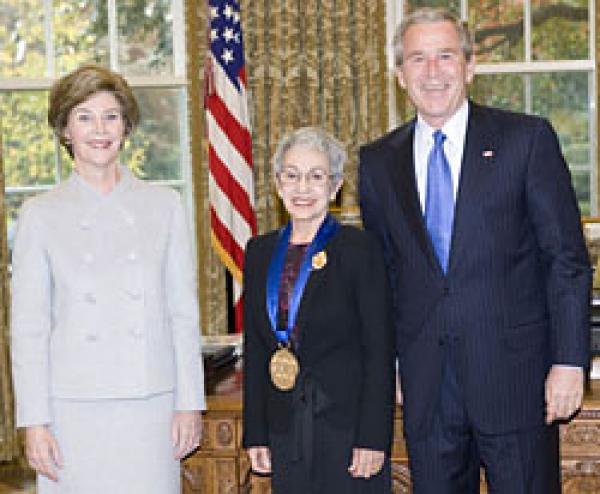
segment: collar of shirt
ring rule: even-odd
[[[444,143],[444,151],[450,165],[452,177],[454,195],[455,201],[457,196],[460,174],[469,110],[469,105],[466,99],[453,116],[445,123],[441,129],[446,136]],[[424,212],[427,186],[427,174],[428,158],[433,145],[432,133],[436,130],[429,126],[418,114],[415,128],[414,143],[414,161],[416,181],[422,212]]]

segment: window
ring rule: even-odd
[[[475,49],[477,60],[476,75],[470,90],[470,97],[480,103],[543,116],[550,120],[558,134],[562,149],[569,166],[581,210],[584,215],[597,214],[597,192],[596,103],[596,87],[594,33],[595,5],[592,0],[491,0],[471,1],[467,0],[435,1],[404,0],[399,7],[394,0],[388,0],[388,11],[390,15],[388,35],[390,46],[394,26],[400,22],[403,9],[410,11],[424,5],[446,6],[468,22],[475,39]],[[393,57],[389,57],[389,66],[393,68]]]
[[[124,148],[123,159],[140,178],[172,186],[181,191],[191,212],[191,190],[186,89],[183,0],[0,0],[0,56],[0,98],[9,244],[12,240],[15,220],[23,199],[54,186],[70,174],[71,160],[58,144],[46,122],[48,91],[56,77],[64,74],[87,62],[95,62],[121,72],[132,86],[140,107],[142,122]]]

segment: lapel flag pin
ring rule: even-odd
[[[494,152],[495,151],[487,149],[489,150],[485,150],[482,152],[482,156],[485,158],[491,158],[494,156]]]

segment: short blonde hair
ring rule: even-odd
[[[122,76],[110,70],[95,64],[85,64],[59,79],[53,84],[49,96],[48,122],[56,135],[71,157],[73,156],[71,143],[65,138],[64,133],[71,110],[97,93],[104,91],[111,93],[119,103],[125,124],[125,136],[129,136],[140,121],[139,109],[131,88]]]

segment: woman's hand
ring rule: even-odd
[[[354,477],[361,477],[368,478],[378,473],[381,469],[383,465],[385,456],[385,452],[359,448],[353,448],[353,454],[352,463],[348,469],[349,473]]]
[[[271,463],[270,452],[267,446],[260,446],[258,447],[251,447],[246,450],[248,454],[251,462],[251,469],[255,472],[261,474],[271,474]]]
[[[27,459],[30,466],[38,473],[45,476],[54,481],[58,481],[58,469],[62,468],[63,464],[63,459],[57,441],[49,430],[47,426],[43,425],[31,426],[25,429],[25,450]]]
[[[202,433],[202,419],[200,411],[195,411],[176,411],[173,418],[172,427],[172,443],[175,451],[174,456],[178,461],[199,447]]]

